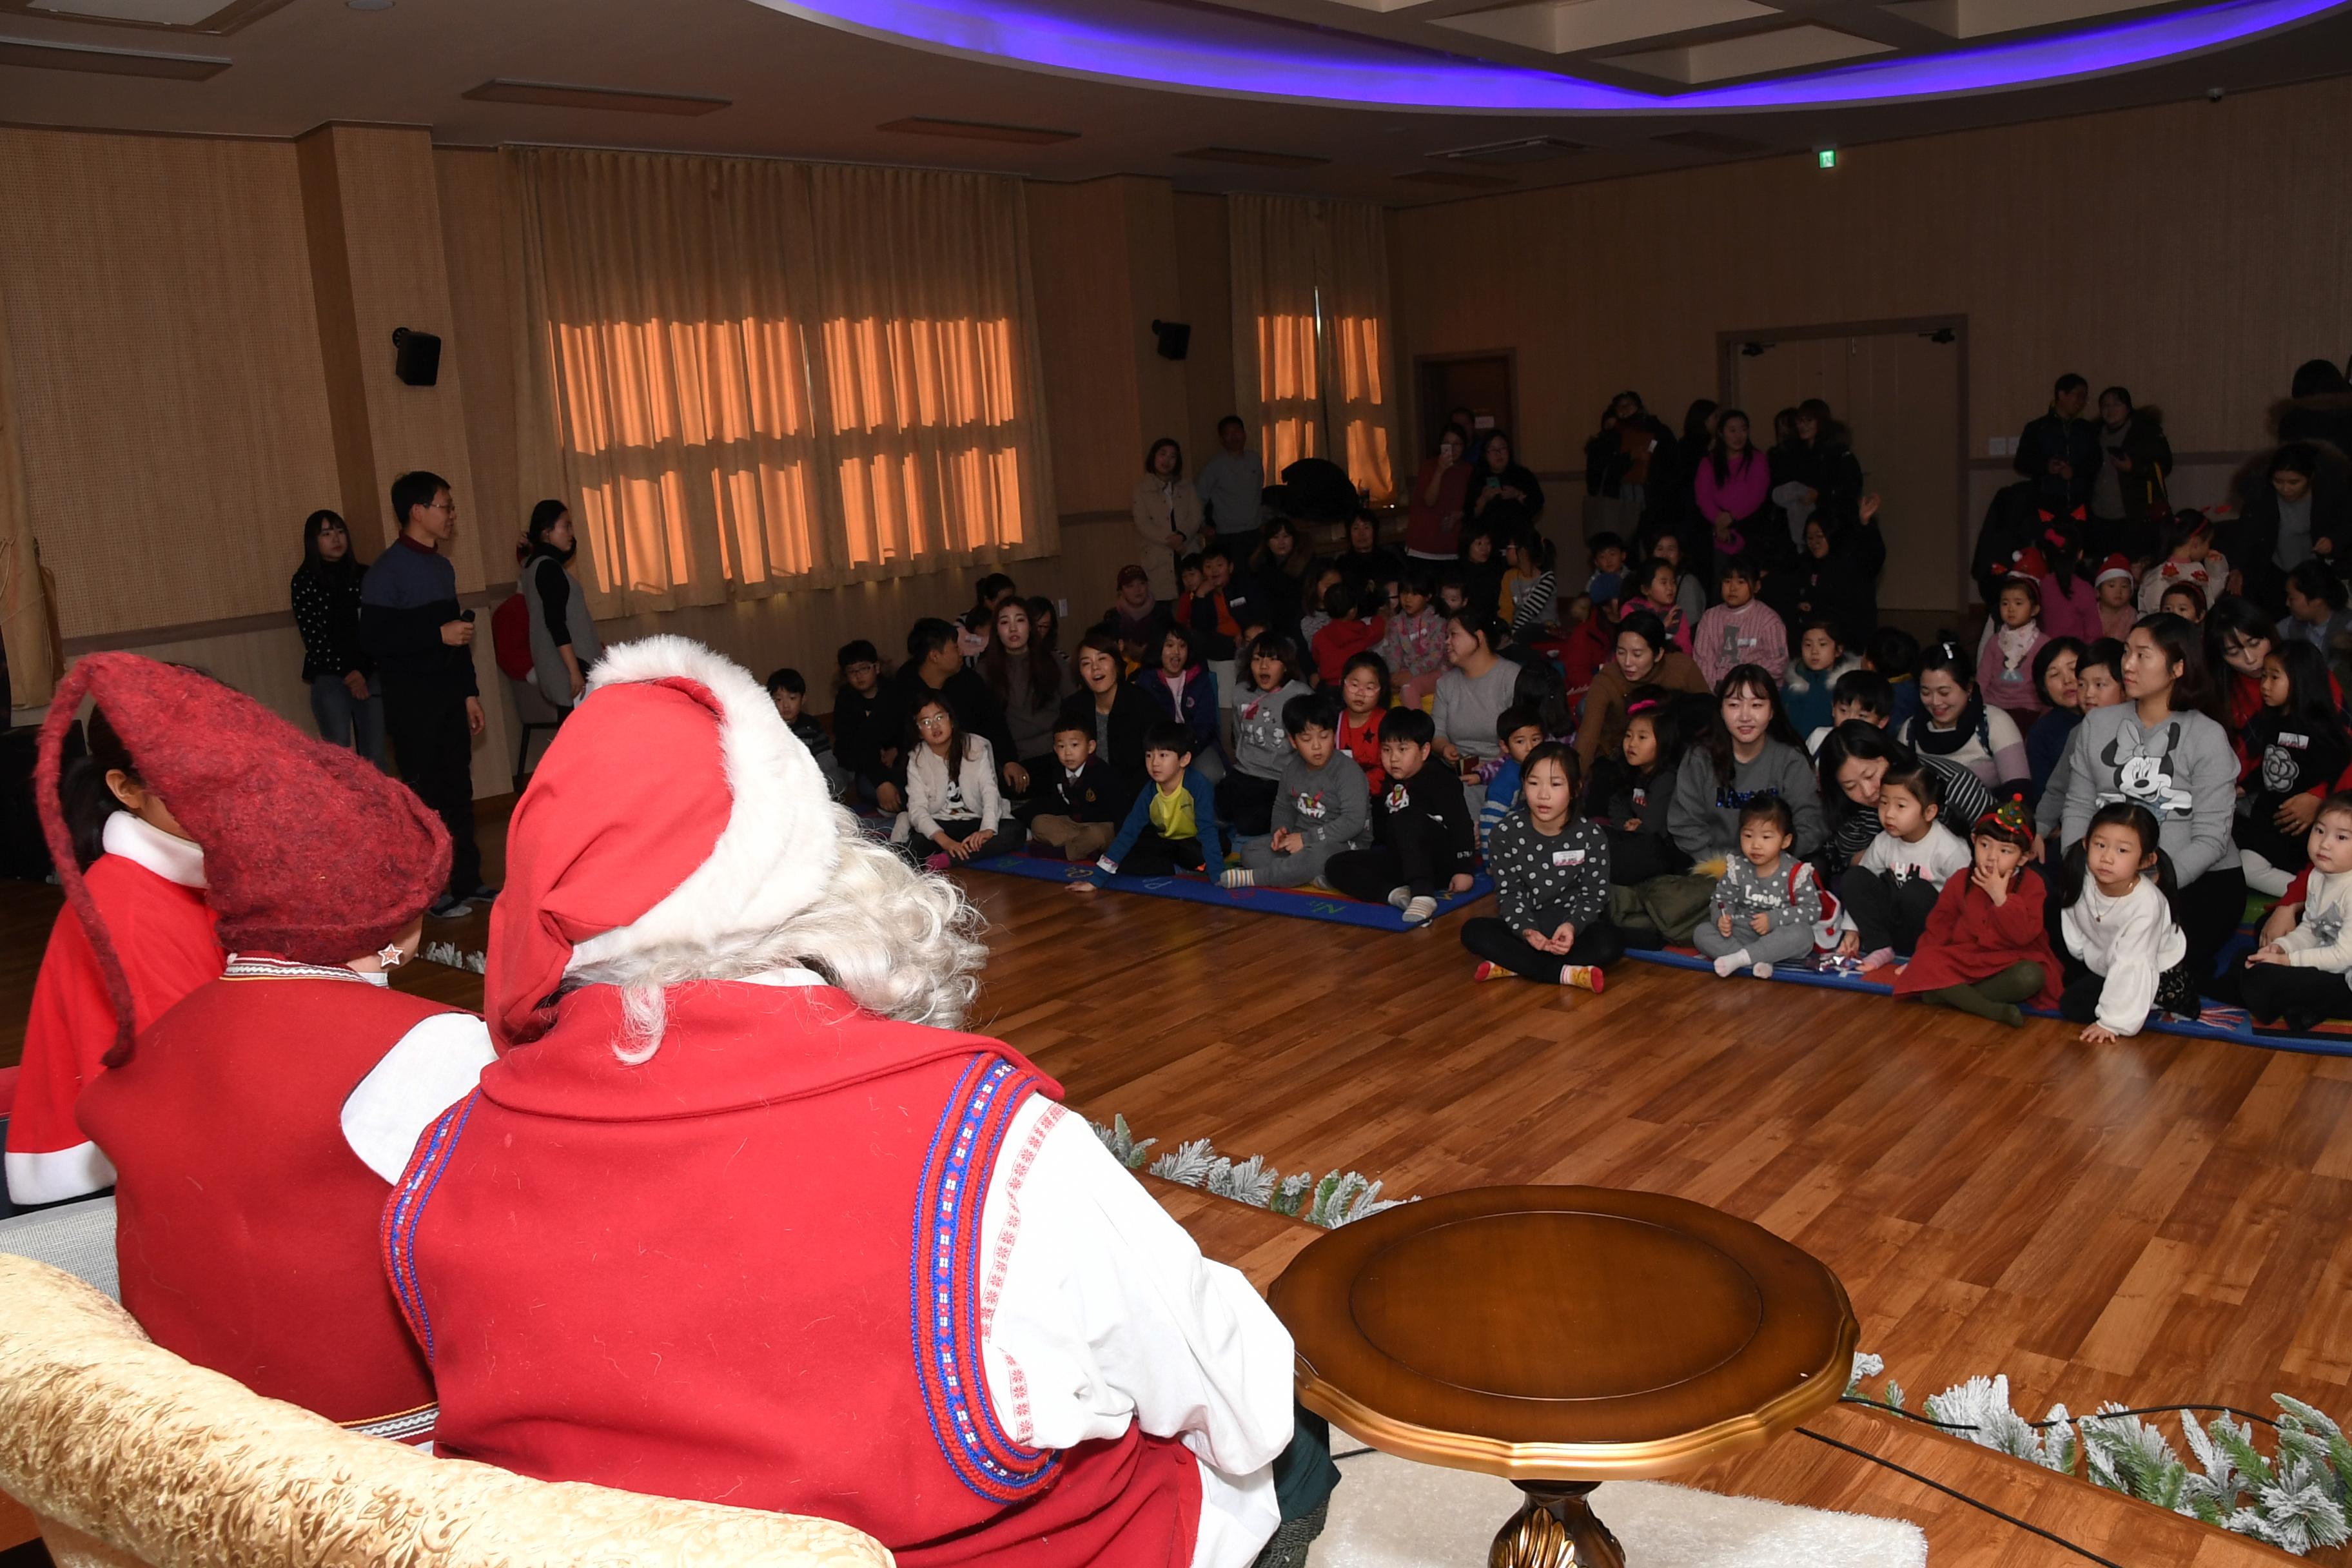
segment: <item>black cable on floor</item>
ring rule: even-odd
[[[2235,1415],[2274,1430],[2278,1423],[2273,1418],[2227,1405],[2184,1404],[2108,1411],[2104,1417],[2095,1413],[2071,1418],[2067,1423],[2050,1420],[2024,1422],[2025,1426],[2040,1431],[2062,1424],[2077,1424],[2083,1421],[2171,1413],[2216,1412]],[[1870,1399],[1846,1395],[1840,1402],[1896,1415],[1945,1431],[1971,1432],[1981,1429],[1970,1425],[1942,1422],[1918,1413]]]
[[[2050,1531],[2016,1517],[1895,1462],[1851,1445],[1800,1426],[1798,1434],[1849,1454],[1870,1461],[1953,1498],[2021,1530],[2046,1540],[2104,1568],[2124,1568],[2118,1563]]]

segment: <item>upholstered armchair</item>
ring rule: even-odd
[[[352,1435],[317,1415],[260,1395],[154,1346],[122,1309],[83,1280],[26,1257],[0,1255],[0,1488],[33,1510],[59,1568],[235,1568],[299,1563],[308,1568],[704,1568],[756,1564],[814,1568],[887,1568],[891,1554],[857,1531],[834,1522],[647,1497],[585,1485],[538,1483],[479,1464],[436,1458],[396,1442]]]

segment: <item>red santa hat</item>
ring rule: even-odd
[[[2029,582],[2038,582],[2039,578],[2048,574],[2049,569],[2041,552],[2036,547],[2029,546],[2017,553],[2006,575],[2010,578]]]
[[[2095,580],[2096,584],[2101,585],[2112,578],[2121,578],[2126,581],[2132,580],[2133,576],[2128,561],[2122,553],[2111,553],[2103,563]]]
[[[839,855],[840,815],[814,761],[751,674],[706,647],[677,636],[658,636],[606,649],[589,679],[587,692],[550,745],[509,821],[505,889],[493,910],[486,975],[486,1017],[500,1051],[534,1040],[554,1021],[553,999],[569,969],[629,956],[716,954],[755,939],[825,897]]]
[[[205,853],[207,900],[223,945],[234,951],[270,952],[314,963],[340,964],[389,943],[425,908],[447,878],[451,849],[445,827],[412,792],[351,752],[306,735],[252,699],[196,672],[125,653],[88,655],[74,665],[53,699],[38,741],[36,789],[44,833],[69,903],[88,932],[118,1019],[118,1040],[105,1059],[111,1066],[128,1058],[134,1014],[120,954],[79,872],[58,792],[62,742],[86,696],[93,700],[128,752],[140,779]]]

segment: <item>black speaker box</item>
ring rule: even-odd
[[[1166,322],[1155,320],[1150,325],[1157,338],[1157,351],[1160,356],[1174,361],[1183,361],[1187,356],[1191,329],[1188,323]]]
[[[403,328],[394,330],[393,336],[396,351],[395,375],[404,384],[428,387],[436,384],[442,339],[435,334]]]

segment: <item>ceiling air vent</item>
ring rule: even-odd
[[[1305,169],[1328,164],[1331,160],[1318,156],[1249,149],[1212,146],[1175,153],[1174,156],[1186,160],[1279,169]]]
[[[1418,170],[1399,174],[1394,177],[1400,181],[1464,189],[1481,190],[1513,188],[1517,182],[1499,176],[1446,170]]]
[[[1057,143],[1079,138],[1077,132],[1007,124],[916,116],[896,120],[877,126],[880,132],[1038,145]]]
[[[593,86],[496,79],[461,94],[466,100],[509,104],[686,116],[705,115],[731,106],[731,100],[706,96]]]
[[[1474,164],[1509,165],[1547,162],[1591,151],[1590,145],[1553,136],[1536,136],[1438,152],[1428,154],[1433,159]]]
[[[1693,130],[1653,136],[1651,140],[1661,144],[1723,155],[1744,155],[1767,151],[1766,143],[1737,136],[1714,132]]]

